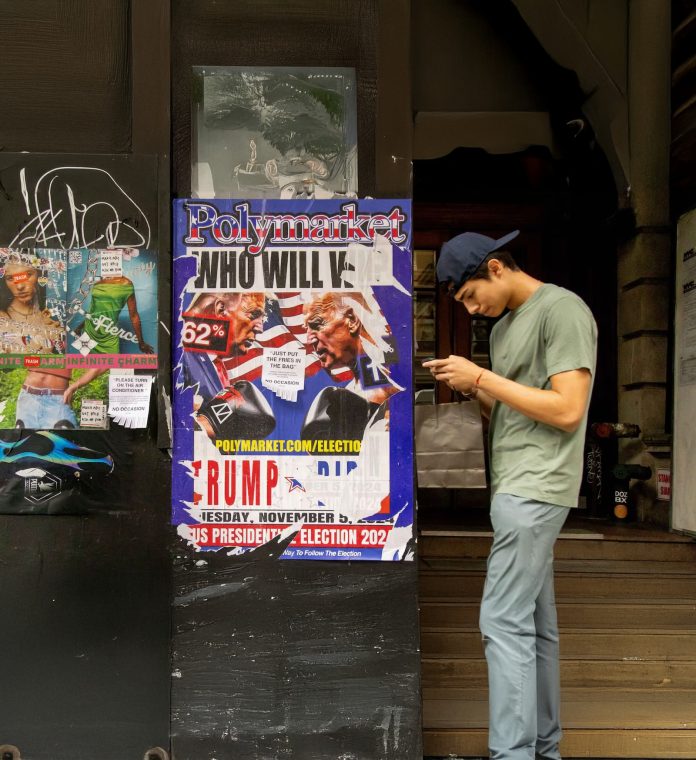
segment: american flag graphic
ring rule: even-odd
[[[218,358],[214,361],[224,387],[238,380],[252,381],[261,378],[263,348],[277,348],[292,344],[301,346],[306,351],[305,368],[305,377],[312,376],[321,370],[321,364],[308,342],[303,316],[303,302],[299,292],[274,293],[274,299],[267,300],[267,313],[263,331],[256,336],[257,343],[244,354],[239,356]],[[332,378],[338,383],[350,381],[353,377],[352,372],[347,367],[331,371]]]

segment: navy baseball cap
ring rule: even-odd
[[[449,282],[451,291],[456,292],[466,280],[474,274],[489,254],[502,248],[509,242],[519,235],[519,230],[516,230],[497,240],[484,235],[472,232],[467,232],[456,236],[443,244],[436,268],[438,282],[442,283]]]

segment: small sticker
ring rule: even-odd
[[[100,272],[102,278],[112,278],[123,276],[122,259],[123,261],[122,251],[118,250],[104,250],[100,252],[101,269]]]
[[[62,487],[62,479],[55,475],[46,471],[41,468],[36,467],[17,471],[16,475],[20,477],[24,478],[24,486],[25,500],[37,504],[47,501],[61,493]]]
[[[659,468],[656,470],[657,480],[657,499],[661,501],[671,501],[671,470],[667,468]]]
[[[87,428],[106,429],[108,425],[107,407],[104,401],[96,399],[88,399],[84,398],[81,402],[80,419],[80,427]]]

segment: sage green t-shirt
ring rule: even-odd
[[[550,390],[550,377],[555,374],[585,367],[595,376],[597,331],[593,316],[584,302],[572,292],[551,284],[544,284],[524,303],[504,316],[493,328],[490,343],[493,372],[527,386]],[[565,507],[576,507],[582,474],[587,411],[580,427],[571,433],[531,419],[500,402],[495,402],[491,413],[490,436],[492,493],[500,492]]]

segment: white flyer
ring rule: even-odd
[[[132,370],[112,371],[109,376],[109,405],[108,414],[115,422],[128,428],[143,428],[147,426],[151,389],[154,378],[154,375],[136,375]]]
[[[696,358],[696,249],[692,248],[682,254],[681,281],[682,329],[681,354],[683,359],[691,359]]]
[[[299,391],[304,389],[305,366],[306,360],[306,350],[299,344],[295,346],[291,345],[280,348],[264,348],[263,353],[262,376],[262,385],[272,391],[281,398],[295,403]]]

